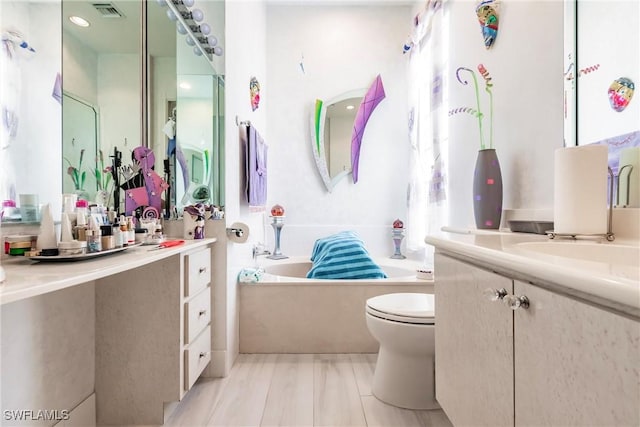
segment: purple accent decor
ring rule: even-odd
[[[354,121],[354,125],[351,144],[351,164],[352,168],[353,182],[357,184],[358,178],[358,168],[361,144],[364,131],[368,120],[370,116],[379,103],[386,97],[380,74],[378,75],[366,93],[360,105]]]
[[[503,194],[501,170],[495,149],[485,149],[479,150],[474,172],[473,186],[474,202],[473,204],[475,221],[477,229],[498,229],[501,221]]]

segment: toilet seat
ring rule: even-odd
[[[366,305],[366,313],[375,317],[391,321],[412,324],[435,325],[435,306],[434,295],[430,294],[414,293],[396,293],[377,296],[367,300]]]

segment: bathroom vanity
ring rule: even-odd
[[[550,241],[545,237],[502,233],[467,235],[445,234],[427,237],[426,242],[436,247],[435,264],[436,342],[436,397],[454,425],[518,426],[523,425],[639,425],[640,421],[640,263],[637,244],[569,241]],[[606,253],[620,251],[608,260]]]
[[[109,424],[127,425],[140,424],[163,424],[168,413],[192,386],[212,359],[212,247],[216,239],[191,240],[180,246],[158,250],[143,246],[93,260],[65,263],[38,263],[19,257],[3,260],[8,280],[0,288],[2,324],[2,410],[67,410],[74,425]]]

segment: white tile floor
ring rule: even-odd
[[[397,408],[383,403],[371,394],[371,383],[376,358],[376,354],[240,354],[229,376],[221,379],[200,379],[179,405],[165,425],[172,426],[289,426],[293,427],[314,426],[383,426],[387,427],[424,426],[443,427],[452,425],[442,410],[416,411]]]

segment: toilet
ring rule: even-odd
[[[366,323],[371,334],[380,344],[372,385],[372,392],[379,400],[397,407],[412,409],[435,409],[440,407],[435,399],[435,366],[434,362],[435,350],[435,316],[434,295],[421,293],[392,293],[369,298],[366,303]]]

